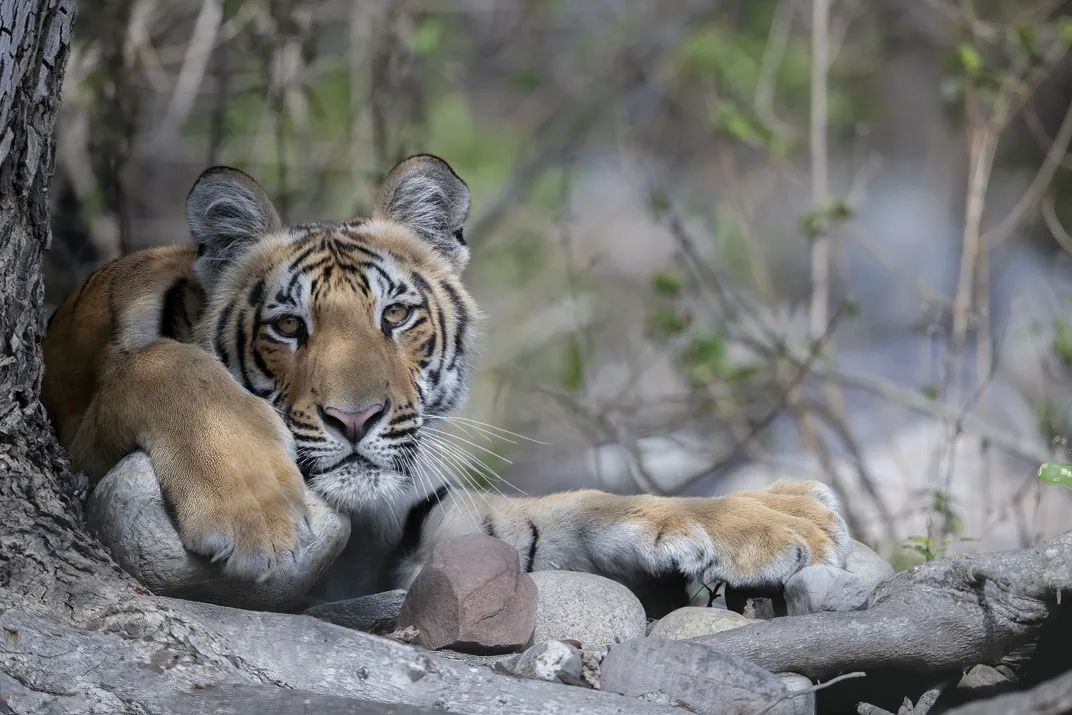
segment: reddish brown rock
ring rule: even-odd
[[[397,628],[417,627],[419,644],[430,649],[448,648],[464,652],[487,654],[512,652],[523,649],[531,640],[536,622],[537,588],[530,576],[521,572],[517,550],[503,541],[481,534],[470,534],[437,545],[430,559],[408,591],[397,620]]]

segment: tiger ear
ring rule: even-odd
[[[209,288],[225,267],[241,257],[263,236],[279,229],[282,221],[267,194],[255,180],[239,170],[218,165],[202,173],[188,194],[186,208],[188,227],[197,245],[195,272],[203,288]]]
[[[465,266],[469,258],[469,249],[463,237],[463,226],[468,216],[470,205],[470,192],[467,186],[444,160],[430,154],[421,154],[407,158],[394,167],[385,178],[377,195],[373,217],[393,220],[406,226],[427,242],[459,271]]]

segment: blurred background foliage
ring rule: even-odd
[[[54,304],[101,264],[128,251],[188,240],[182,213],[186,189],[208,164],[232,164],[259,178],[290,222],[366,214],[380,176],[408,153],[431,152],[446,158],[472,188],[470,285],[488,313],[482,365],[471,403],[456,428],[446,470],[486,487],[537,493],[582,486],[673,494],[714,494],[766,485],[779,476],[816,477],[836,486],[858,534],[906,563],[944,548],[1011,547],[1069,528],[1070,499],[1043,489],[1033,477],[1039,462],[1062,456],[1072,414],[1069,237],[1070,180],[1072,3],[1050,0],[585,0],[100,0],[80,13],[59,122],[53,244],[45,279]]]

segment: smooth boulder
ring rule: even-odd
[[[866,610],[870,593],[860,578],[847,571],[824,565],[814,565],[805,568],[793,575],[785,584],[785,598],[788,614],[792,616],[823,612],[838,612]]]
[[[645,636],[647,621],[643,606],[637,596],[625,586],[617,582],[594,574],[566,571],[538,571],[531,574],[539,593],[534,638],[535,643],[557,640],[574,640],[580,642],[585,649],[618,643]]]
[[[893,567],[884,559],[869,547],[861,542],[854,541],[850,550],[846,563],[845,570],[856,575],[864,584],[870,593],[874,591],[879,584],[892,577],[895,573]]]
[[[464,652],[484,654],[505,653],[521,650],[531,641],[536,621],[537,587],[528,574],[521,572],[518,552],[513,546],[485,534],[474,533],[455,538],[436,545],[429,560],[408,590],[396,622],[397,628],[416,627],[418,634],[418,643],[428,649],[436,650],[446,648]]]
[[[306,543],[298,561],[281,560],[261,583],[225,575],[220,564],[186,550],[181,542],[177,528],[168,512],[148,455],[138,450],[120,461],[95,488],[87,501],[85,513],[88,523],[121,566],[147,588],[157,594],[253,610],[286,611],[297,605],[345,547],[350,533],[350,522],[316,495],[306,489],[306,499],[310,514],[313,538]]]
[[[715,633],[740,627],[755,622],[740,614],[726,609],[694,607],[683,607],[672,612],[656,622],[649,632],[649,636],[680,640]]]

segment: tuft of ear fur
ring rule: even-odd
[[[188,194],[186,205],[186,212],[189,229],[198,246],[198,256],[195,263],[195,272],[203,288],[209,289],[222,270],[243,255],[264,236],[279,229],[281,222],[277,212],[263,188],[252,177],[231,167],[217,166],[208,169],[201,174]]]
[[[444,160],[429,154],[420,154],[405,159],[393,168],[383,181],[376,200],[374,217],[393,220],[405,226],[429,243],[459,271],[465,266],[469,258],[469,249],[463,237],[463,226],[468,216],[470,205],[470,193],[467,186]]]

